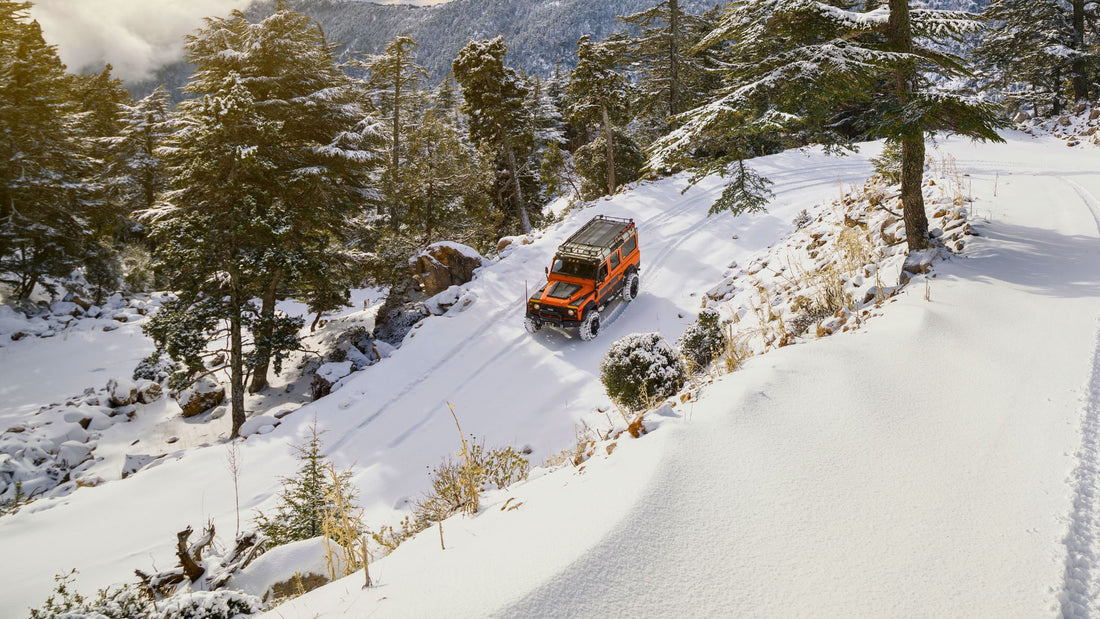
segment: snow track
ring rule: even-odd
[[[1068,530],[1065,540],[1066,552],[1063,590],[1061,596],[1061,614],[1063,618],[1084,619],[1097,616],[1097,592],[1100,585],[1096,572],[1100,512],[1100,328],[1098,328],[1092,362],[1092,372],[1085,391],[1086,402],[1081,427],[1081,444],[1076,453],[1077,465],[1070,477],[1074,492]],[[1058,178],[1073,188],[1089,211],[1100,235],[1100,200],[1083,186],[1065,177]]]

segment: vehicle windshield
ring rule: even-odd
[[[584,261],[579,259],[559,256],[555,257],[551,271],[555,274],[594,280],[596,276],[597,264],[593,262]]]

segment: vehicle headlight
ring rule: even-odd
[[[570,309],[569,308],[568,313],[570,316],[574,316],[576,315],[576,311],[574,309]]]
[[[541,307],[539,303],[533,303],[532,306],[535,309],[540,309],[540,307]]]

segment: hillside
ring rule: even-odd
[[[578,468],[537,469],[528,482],[488,495],[478,516],[446,521],[447,551],[440,551],[435,531],[426,531],[371,567],[379,588],[362,591],[355,575],[278,608],[273,616],[385,616],[584,615],[738,608],[751,615],[945,614],[1028,617],[1091,603],[1095,465],[1095,360],[1100,287],[1095,272],[1100,201],[1100,153],[1013,133],[1005,146],[976,146],[957,140],[940,140],[938,185],[927,187],[930,211],[946,194],[948,182],[966,193],[973,231],[963,251],[854,322],[859,329],[805,339],[748,360],[743,369],[692,389],[691,401],[646,417],[647,436],[592,445],[593,458]],[[396,523],[426,486],[424,471],[458,448],[447,402],[452,403],[466,432],[489,444],[526,448],[536,466],[575,446],[577,423],[603,432],[614,420],[596,373],[609,343],[631,332],[658,331],[673,341],[692,320],[706,294],[728,315],[753,307],[757,286],[783,285],[782,263],[812,236],[790,223],[803,208],[826,227],[831,202],[867,177],[873,144],[857,155],[837,159],[799,150],[761,159],[757,165],[776,182],[776,200],[764,216],[705,216],[721,185],[711,178],[681,196],[684,178],[647,183],[570,215],[527,245],[514,245],[463,289],[470,307],[426,320],[393,356],[351,377],[339,392],[303,407],[242,444],[241,518],[272,506],[279,477],[294,470],[292,449],[314,421],[325,431],[326,451],[339,466],[352,466],[370,527]],[[228,545],[236,516],[233,482],[226,470],[226,418],[191,421],[181,449],[140,418],[103,431],[96,453],[104,482],[38,501],[0,520],[0,545],[9,593],[0,616],[18,616],[47,597],[53,575],[77,568],[82,591],[133,579],[133,569],[171,566],[175,531],[212,521]],[[611,309],[599,339],[586,343],[551,332],[524,333],[521,302],[560,241],[596,213],[632,217],[639,223],[643,255],[643,293],[629,306]],[[0,348],[0,372],[16,376],[36,353],[67,394],[127,370],[94,357],[94,350],[112,350],[111,359],[138,359],[148,345],[130,326],[86,339],[77,332],[49,340],[26,338]],[[135,438],[143,450],[171,449],[161,464],[120,481],[114,468]],[[41,381],[2,413],[7,424],[34,420],[33,398],[47,397]],[[900,265],[896,254],[879,267],[888,288]]]
[[[545,77],[552,75],[557,66],[567,71],[576,63],[576,42],[584,34],[599,40],[623,28],[617,16],[633,14],[654,4],[653,0],[557,0],[553,2],[531,2],[527,0],[453,0],[426,8],[407,4],[379,4],[357,0],[290,0],[294,9],[312,17],[320,23],[329,39],[339,45],[342,53],[352,55],[378,53],[397,35],[408,34],[420,43],[416,60],[428,70],[431,81],[439,81],[448,74],[457,51],[470,40],[483,39],[504,35],[509,48],[508,64],[530,74]],[[135,93],[146,94],[162,82],[174,89],[181,87],[190,75],[186,63],[176,63],[162,68],[152,80],[130,86]],[[935,0],[928,3],[932,7],[981,11],[988,0]],[[699,14],[721,3],[711,0],[681,0],[681,8]],[[247,12],[254,18],[267,14],[273,5],[272,0],[257,0]]]
[[[932,278],[908,287],[860,330],[767,353],[702,389],[696,400],[639,441],[620,441],[615,453],[519,485],[496,497],[476,518],[452,518],[445,552],[430,530],[371,567],[379,586],[362,591],[358,574],[280,606],[271,617],[377,616],[849,616],[1084,617],[1096,612],[1096,433],[1100,396],[1100,350],[1097,335],[1100,283],[1095,266],[1100,247],[1100,152],[1067,148],[1058,140],[1010,134],[1007,145],[981,146],[958,140],[941,140],[939,157],[954,158],[971,191],[974,235],[962,256],[937,264]],[[818,160],[803,161],[801,179],[816,179],[823,194],[830,175]],[[769,167],[800,162],[789,154],[770,160]]]

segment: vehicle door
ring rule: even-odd
[[[606,262],[602,263],[600,267],[598,283],[599,290],[598,294],[599,304],[603,303],[617,292],[622,283],[622,275],[618,270],[620,259],[618,250],[615,250],[608,258]]]

